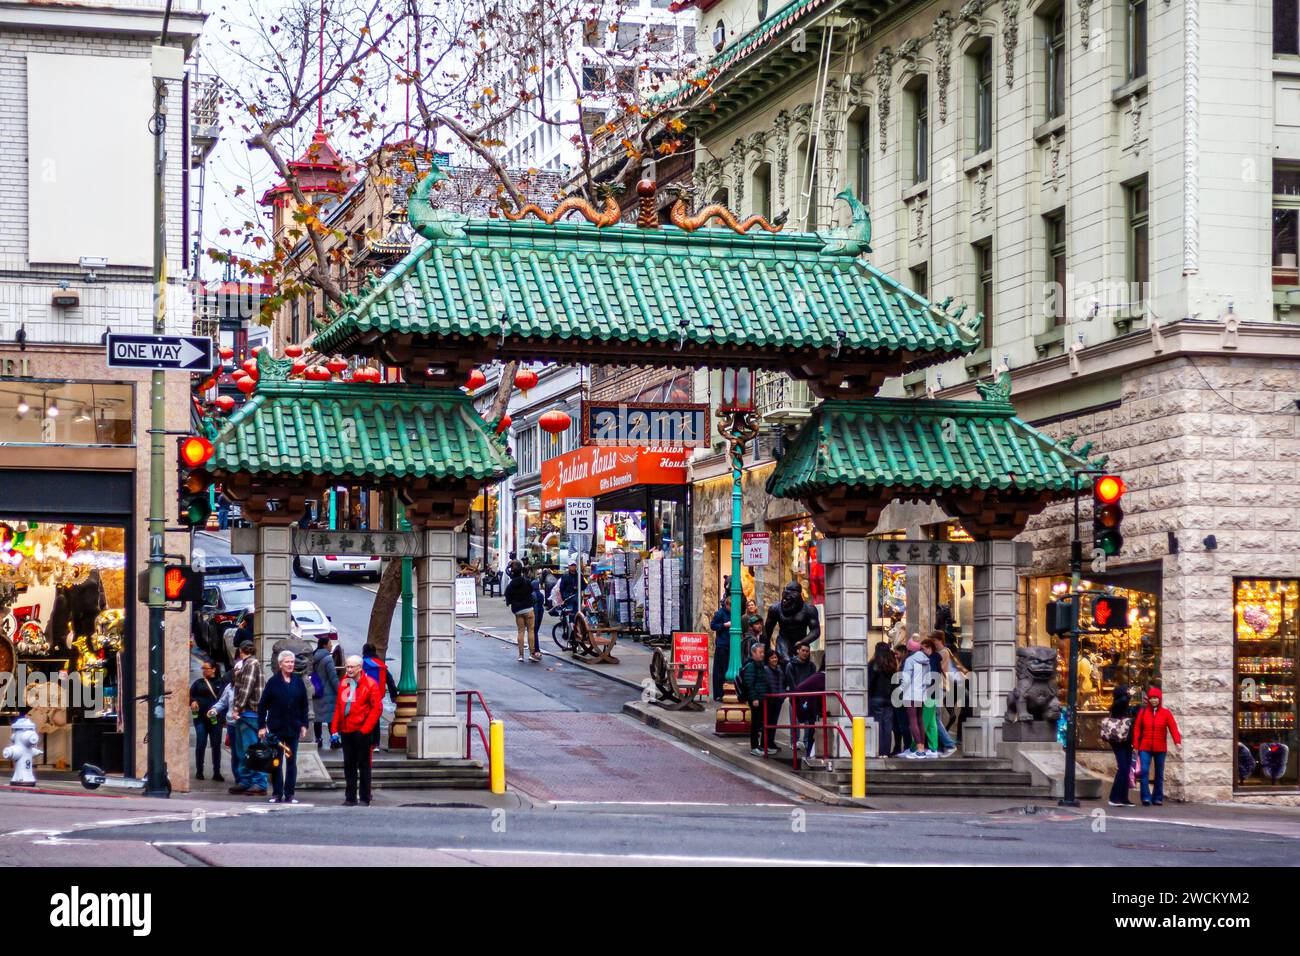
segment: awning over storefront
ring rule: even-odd
[[[686,485],[687,468],[692,450],[677,448],[627,448],[586,446],[543,462],[541,468],[541,510],[548,511],[562,509],[566,498],[594,498],[637,486],[650,485]]]
[[[1071,495],[1073,470],[1103,467],[1104,459],[1086,460],[1089,445],[1077,450],[1038,431],[1018,418],[1009,400],[1009,379],[980,387],[984,402],[891,399],[823,402],[801,428],[767,483],[771,495],[805,500],[815,515],[822,512],[828,533],[850,511],[871,524],[870,514],[895,498],[937,499],[963,520],[974,537],[1010,538],[1023,529],[1024,521],[1052,500]],[[1091,485],[1085,476],[1079,486],[1085,490]]]

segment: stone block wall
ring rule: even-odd
[[[1233,678],[1234,624],[1232,600],[1234,577],[1300,577],[1300,419],[1295,402],[1300,393],[1300,364],[1292,360],[1225,356],[1176,358],[1125,373],[1120,407],[1093,412],[1043,428],[1057,438],[1077,432],[1096,442],[1094,451],[1109,455],[1108,467],[1123,476],[1129,490],[1125,498],[1124,549],[1109,569],[1159,560],[1164,575],[1161,607],[1162,679],[1165,699],[1179,721],[1186,743],[1167,763],[1167,778],[1175,798],[1196,801],[1239,799],[1300,805],[1300,795],[1233,795]],[[1067,570],[1071,509],[1063,502],[1035,517],[1021,538],[1035,545],[1033,575]],[[1091,503],[1087,497],[1082,512],[1086,553]],[[1177,536],[1178,553],[1170,554],[1168,531]],[[1216,540],[1213,550],[1204,543],[1211,534]]]

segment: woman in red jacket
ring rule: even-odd
[[[1173,714],[1163,706],[1162,693],[1159,687],[1152,687],[1147,690],[1148,704],[1139,710],[1133,727],[1133,746],[1139,752],[1140,768],[1140,793],[1143,806],[1164,804],[1163,775],[1168,735],[1172,735],[1175,745],[1181,745],[1181,735]],[[1149,789],[1149,772],[1153,762],[1155,767],[1154,794]]]
[[[382,708],[382,693],[374,680],[364,673],[362,657],[352,655],[346,659],[345,675],[338,688],[334,713],[330,728],[333,740],[342,742],[345,779],[345,806],[357,806],[359,776],[361,801],[368,806],[371,802],[371,751],[373,732],[377,725]]]

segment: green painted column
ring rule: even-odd
[[[412,580],[412,558],[403,556],[401,574],[401,656],[398,689],[399,694],[415,694],[418,689],[415,660],[414,614]],[[399,528],[403,531],[410,531],[411,527],[404,515],[399,518]]]

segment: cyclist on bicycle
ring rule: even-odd
[[[563,612],[569,616],[577,613],[579,605],[579,587],[578,566],[576,561],[570,561],[565,574],[561,576],[559,586]]]

